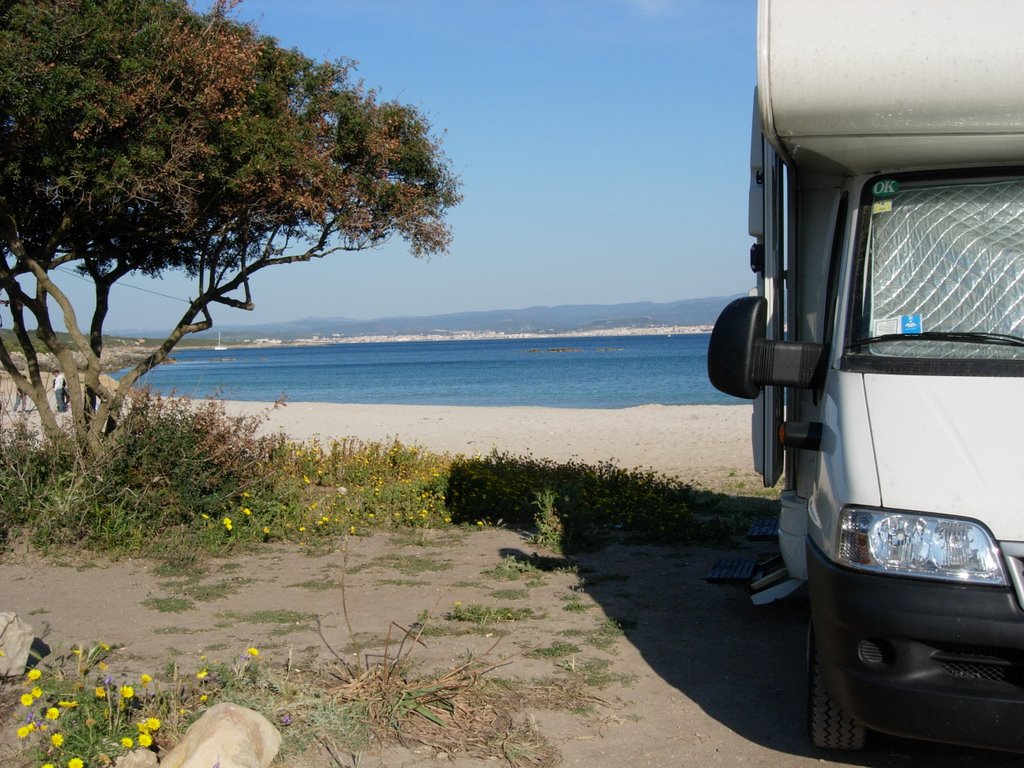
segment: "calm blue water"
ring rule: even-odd
[[[647,336],[362,343],[296,347],[183,350],[172,353],[177,362],[154,369],[142,380],[156,391],[196,397],[213,396],[234,400],[273,402],[284,393],[290,401],[491,406],[524,405],[577,408],[617,408],[648,404],[733,404],[740,402],[714,390],[706,379],[706,356],[709,336],[703,333],[666,336]]]

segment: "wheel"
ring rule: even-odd
[[[820,673],[820,663],[813,636],[813,632],[809,632],[808,649],[808,729],[811,740],[815,747],[827,749],[846,750],[850,751],[863,749],[865,744],[866,730],[863,724],[845,714],[836,702],[831,698],[826,689]]]

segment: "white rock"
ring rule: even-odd
[[[119,757],[115,762],[115,768],[156,768],[158,761],[156,753],[148,749],[136,749]]]
[[[167,754],[160,763],[161,768],[266,768],[276,755],[280,746],[281,736],[277,729],[263,716],[253,711],[231,703],[222,703],[213,707],[191,726],[182,741]]]
[[[33,627],[22,621],[14,612],[1,612],[0,617],[0,677],[17,676],[24,674],[34,636]]]

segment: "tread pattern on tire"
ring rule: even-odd
[[[811,739],[815,747],[826,749],[846,750],[850,751],[863,749],[865,744],[866,730],[863,724],[846,715],[836,702],[829,696],[821,677],[819,662],[815,651],[811,659],[809,674],[809,698],[808,725]]]

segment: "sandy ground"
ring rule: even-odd
[[[251,644],[260,647],[262,663],[310,665],[337,652],[352,658],[353,633],[368,652],[379,652],[391,622],[408,628],[427,612],[441,627],[454,628],[445,616],[454,604],[529,607],[534,615],[479,634],[441,634],[430,638],[413,656],[420,670],[447,669],[470,654],[508,660],[499,677],[529,680],[567,675],[592,663],[606,663],[613,677],[595,692],[600,701],[588,712],[540,709],[526,713],[568,766],[675,768],[679,766],[987,766],[1020,765],[1015,758],[876,737],[863,754],[831,754],[812,749],[804,731],[806,602],[799,596],[764,607],[752,606],[743,587],[708,583],[704,577],[718,557],[763,557],[774,546],[737,540],[733,547],[639,547],[620,543],[577,557],[572,571],[546,572],[530,583],[501,580],[494,572],[508,554],[526,557],[536,550],[519,531],[486,530],[467,533],[353,538],[333,551],[312,554],[296,547],[273,546],[252,555],[210,561],[193,572],[167,575],[149,561],[100,562],[83,555],[54,562],[17,547],[0,555],[0,609],[17,611],[55,652],[95,640],[124,645],[116,670],[160,672],[172,658],[184,671],[200,667],[203,657],[226,660]],[[749,407],[649,407],[604,411],[510,408],[329,405],[295,403],[268,412],[266,429],[282,429],[294,437],[398,439],[438,450],[469,454],[496,450],[561,460],[610,461],[696,480],[732,493],[752,480],[748,443]],[[371,750],[341,765],[478,768],[504,762],[441,755],[414,746]],[[585,639],[609,619],[620,621],[627,631],[609,646],[601,648]],[[0,725],[0,765],[20,768],[10,723]],[[578,648],[565,658],[533,658],[525,651],[571,641]],[[279,764],[295,768],[328,768],[324,755],[307,754]],[[191,596],[192,606],[178,614],[160,610],[161,599]],[[266,411],[265,404],[228,403],[236,414]],[[285,625],[266,618],[284,611],[297,612]],[[438,567],[409,573],[407,566],[426,561]],[[341,609],[343,576],[348,619]]]
[[[724,478],[740,478],[755,484],[759,481],[753,472],[750,443],[751,406],[745,404],[733,406],[674,406],[648,405],[623,409],[567,409],[532,407],[482,407],[289,403],[272,409],[265,403],[226,402],[230,414],[265,414],[267,430],[280,430],[297,439],[357,437],[372,440],[398,439],[440,451],[470,455],[486,454],[493,450],[563,461],[577,459],[588,463],[611,462],[626,468],[648,468],[665,474],[718,486]]]

